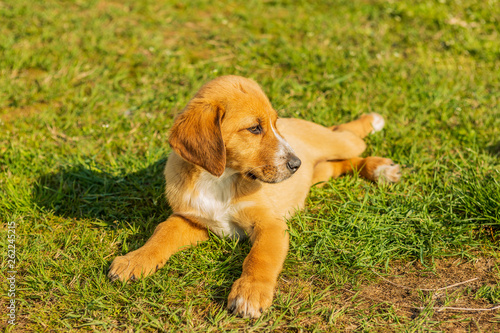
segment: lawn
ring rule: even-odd
[[[339,1],[184,1],[8,0],[0,2],[0,244],[2,251],[0,326],[9,331],[271,331],[500,331],[500,326],[500,297],[500,0]],[[237,279],[250,245],[213,237],[208,242],[176,254],[159,273],[130,285],[109,281],[106,276],[112,258],[142,246],[159,222],[164,221],[171,212],[164,198],[163,168],[170,149],[166,139],[174,118],[202,84],[225,73],[246,76],[259,82],[282,117],[299,117],[329,126],[351,120],[367,112],[378,112],[386,118],[386,129],[370,137],[365,155],[387,156],[404,167],[401,183],[381,187],[355,176],[346,176],[311,190],[305,209],[289,219],[290,251],[278,281],[273,305],[259,320],[240,319],[224,310],[232,282]],[[15,326],[8,324],[11,301],[15,301]]]

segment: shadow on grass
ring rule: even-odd
[[[487,150],[489,154],[497,157],[500,157],[500,141],[497,143],[487,147]]]
[[[130,174],[120,173],[114,175],[101,170],[94,166],[80,164],[45,175],[39,178],[32,193],[33,202],[40,208],[53,212],[57,215],[69,218],[79,218],[98,219],[103,226],[120,226],[125,227],[123,223],[143,220],[149,220],[153,217],[159,221],[165,220],[171,212],[164,196],[164,183],[163,170],[167,159],[162,159],[141,170]]]

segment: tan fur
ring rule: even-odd
[[[173,253],[208,238],[208,229],[222,237],[251,238],[252,248],[243,264],[242,276],[234,283],[228,299],[228,308],[241,316],[256,318],[271,305],[275,284],[288,250],[288,234],[285,219],[303,206],[311,185],[324,182],[331,178],[354,172],[374,182],[397,182],[400,177],[399,167],[389,159],[377,157],[359,158],[366,146],[362,138],[384,126],[383,118],[376,114],[366,115],[350,123],[328,128],[299,119],[279,119],[265,94],[254,81],[236,76],[225,76],[212,81],[202,87],[174,122],[169,141],[173,149],[165,168],[166,194],[174,213],[167,221],[159,224],[154,233],[144,246],[114,260],[108,273],[111,279],[134,280],[148,275],[161,268]],[[297,171],[298,157],[302,162]]]

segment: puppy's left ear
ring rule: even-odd
[[[176,119],[172,128],[169,139],[169,143],[176,153],[189,162],[201,167],[216,177],[220,177],[224,173],[226,162],[226,153],[221,131],[221,119],[223,114],[223,110],[219,105],[204,98],[195,97],[191,100],[183,111]]]

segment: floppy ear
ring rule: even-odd
[[[222,137],[220,124],[223,111],[220,106],[203,98],[195,98],[189,102],[189,103],[181,114],[176,119],[172,128],[169,139],[169,143],[176,153],[189,162],[201,167],[213,175],[218,177],[222,175],[225,169],[226,161],[226,155],[225,146]]]

